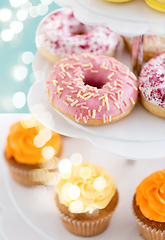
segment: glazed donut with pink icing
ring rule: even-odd
[[[51,72],[46,85],[46,93],[49,100],[53,107],[74,121],[84,124],[91,125],[99,125],[114,122],[128,115],[132,110],[137,102],[138,92],[137,78],[135,76],[127,67],[113,58],[112,57],[91,55],[85,53],[80,55],[72,55],[67,58],[61,59],[61,62],[55,64],[52,72]]]
[[[145,108],[152,113],[161,117],[165,118],[165,66],[165,53],[163,53],[153,58],[145,64],[140,74],[139,79],[139,85],[141,100],[142,103]]]
[[[36,35],[36,44],[39,51],[47,60],[53,64],[63,58],[67,57],[72,54],[80,54],[84,52],[90,53],[98,55],[103,55],[114,56],[116,48],[121,38],[118,34],[115,33],[105,26],[91,26],[83,24],[76,19],[71,9],[63,8],[65,9],[59,9],[45,17],[38,27]]]

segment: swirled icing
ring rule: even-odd
[[[145,64],[140,74],[139,79],[139,88],[141,91],[144,97],[150,102],[156,105],[160,106],[164,108],[165,106],[165,67],[164,69],[165,61],[165,53],[163,53],[151,59]]]
[[[91,26],[80,23],[74,16],[72,10],[64,8],[65,9],[60,9],[46,16],[39,26],[37,31],[36,38],[36,44],[38,48],[42,47],[46,49],[50,53],[59,57],[66,57],[72,54],[79,54],[83,52],[93,53],[98,55],[102,54],[109,55],[113,53],[118,44],[121,37],[117,34],[112,31],[107,27],[103,26]]]
[[[80,189],[80,194],[76,201],[80,201],[83,205],[83,208],[81,212],[86,212],[86,208],[90,205],[96,205],[98,209],[102,209],[106,207],[111,200],[114,195],[116,191],[116,188],[114,184],[114,180],[113,178],[109,176],[108,172],[103,168],[99,166],[97,166],[89,162],[85,162],[84,164],[80,164],[79,166],[72,166],[71,174],[69,178],[65,179],[61,178],[55,188],[57,194],[60,202],[62,204],[69,208],[69,207],[74,201],[64,194],[62,190],[63,186],[67,183],[76,186]],[[98,177],[102,177],[105,181],[105,185],[103,189],[99,191],[97,190],[96,189],[94,185],[95,181]],[[82,178],[81,175],[81,170],[85,167],[90,168],[91,172],[92,173],[86,177],[88,178]]]
[[[49,96],[52,102],[56,104],[62,111],[75,117],[75,121],[79,122],[80,118],[86,123],[88,119],[102,119],[104,123],[111,121],[111,117],[123,113],[137,101],[138,91],[137,79],[133,73],[125,66],[113,58],[102,56],[98,56],[86,54],[80,55],[73,55],[56,64],[48,79],[46,92]]]
[[[34,144],[34,138],[36,137],[43,126],[39,125],[39,124],[35,127],[24,128],[21,122],[17,122],[10,127],[10,131],[7,139],[7,143],[5,149],[5,153],[7,158],[12,158],[19,163],[28,164],[37,164],[44,160],[42,153],[43,148],[49,146],[50,146],[55,150],[55,154],[59,154],[58,153],[61,147],[61,141],[60,136],[56,133],[52,131],[52,134],[50,140],[46,142],[44,146],[40,147],[36,147]]]
[[[150,220],[153,220],[159,222],[165,222],[165,170],[161,171],[158,171],[152,174],[148,177],[143,180],[137,188],[136,191],[136,204],[139,206],[140,210],[144,216]]]

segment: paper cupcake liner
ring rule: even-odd
[[[106,216],[104,216],[101,218],[97,220],[81,220],[73,219],[61,213],[59,213],[61,219],[65,227],[72,233],[79,236],[85,237],[89,237],[97,235],[104,231],[108,226],[111,218],[112,216],[112,212]]]
[[[21,169],[18,168],[13,166],[8,165],[9,167],[9,169],[14,180],[20,184],[26,186],[32,186],[36,184],[35,182],[30,179],[29,174],[30,176],[30,172],[29,170]]]
[[[154,229],[150,227],[146,224],[143,223],[140,219],[136,218],[136,220],[140,234],[145,238],[143,239],[150,240],[165,240],[165,230],[163,231]]]

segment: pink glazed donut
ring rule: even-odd
[[[111,57],[103,56],[98,56],[87,54],[82,54],[80,55],[72,55],[68,58],[61,59],[61,62],[54,65],[54,70],[51,72],[46,85],[46,94],[52,106],[71,119],[77,122],[89,125],[99,125],[117,121],[128,115],[132,110],[137,102],[138,92],[137,78],[135,76],[126,66]]]
[[[142,104],[147,110],[156,115],[165,118],[165,53],[156,56],[146,63],[143,68],[140,74],[139,79],[140,99]]]
[[[59,9],[45,17],[38,27],[36,35],[36,44],[39,51],[47,60],[53,64],[60,60],[60,58],[65,58],[72,54],[80,54],[84,52],[90,53],[98,55],[103,55],[114,56],[116,48],[121,38],[118,34],[115,33],[105,26],[91,26],[83,24],[76,19],[71,9],[63,8],[65,9]]]

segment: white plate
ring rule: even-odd
[[[16,114],[8,114],[0,126],[1,135],[0,136],[0,167],[0,208],[0,238],[8,240],[26,240],[30,239],[41,240],[47,240],[62,239],[75,240],[79,239],[78,237],[73,235],[66,230],[58,217],[54,201],[54,186],[49,186],[38,189],[23,187],[16,183],[11,177],[3,155],[5,143],[9,127],[16,121],[20,119],[22,115]],[[69,157],[75,152],[81,153],[83,157],[83,161],[87,160],[93,162],[106,168],[110,175],[115,178],[116,185],[119,192],[120,200],[111,222],[107,230],[100,235],[89,239],[120,240],[126,240],[131,239],[138,240],[142,240],[142,239],[138,232],[132,212],[132,200],[136,187],[140,182],[144,178],[153,172],[164,168],[164,159],[155,159],[155,161],[151,161],[147,160],[135,162],[126,160],[115,156],[107,152],[100,150],[87,141],[68,138],[64,137],[63,142],[64,146],[63,151],[63,158]],[[79,238],[83,240],[87,238]]]
[[[156,116],[150,113],[139,103],[137,105],[130,115],[120,121],[106,125],[98,126],[90,126],[79,124],[69,119],[53,108],[47,99],[45,92],[45,85],[48,75],[52,68],[52,65],[42,58],[38,52],[34,58],[33,67],[34,73],[41,72],[40,77],[36,76],[38,80],[30,89],[28,96],[29,109],[42,124],[51,129],[64,135],[78,138],[87,139],[97,146],[103,149],[124,157],[131,159],[142,159],[159,158],[165,156],[165,152],[162,147],[165,143],[165,136],[164,119]],[[117,52],[116,58],[124,63],[131,68],[131,55],[124,49],[122,43]]]
[[[69,7],[73,9],[75,14],[75,17],[85,24],[96,25],[100,25],[100,24],[108,26],[114,31],[120,34],[129,36],[133,36],[140,35],[145,33],[161,35],[165,35],[165,19],[164,14],[151,8],[146,4],[144,0],[133,0],[129,2],[125,3],[112,3],[105,0],[54,0],[58,5],[65,7]]]

